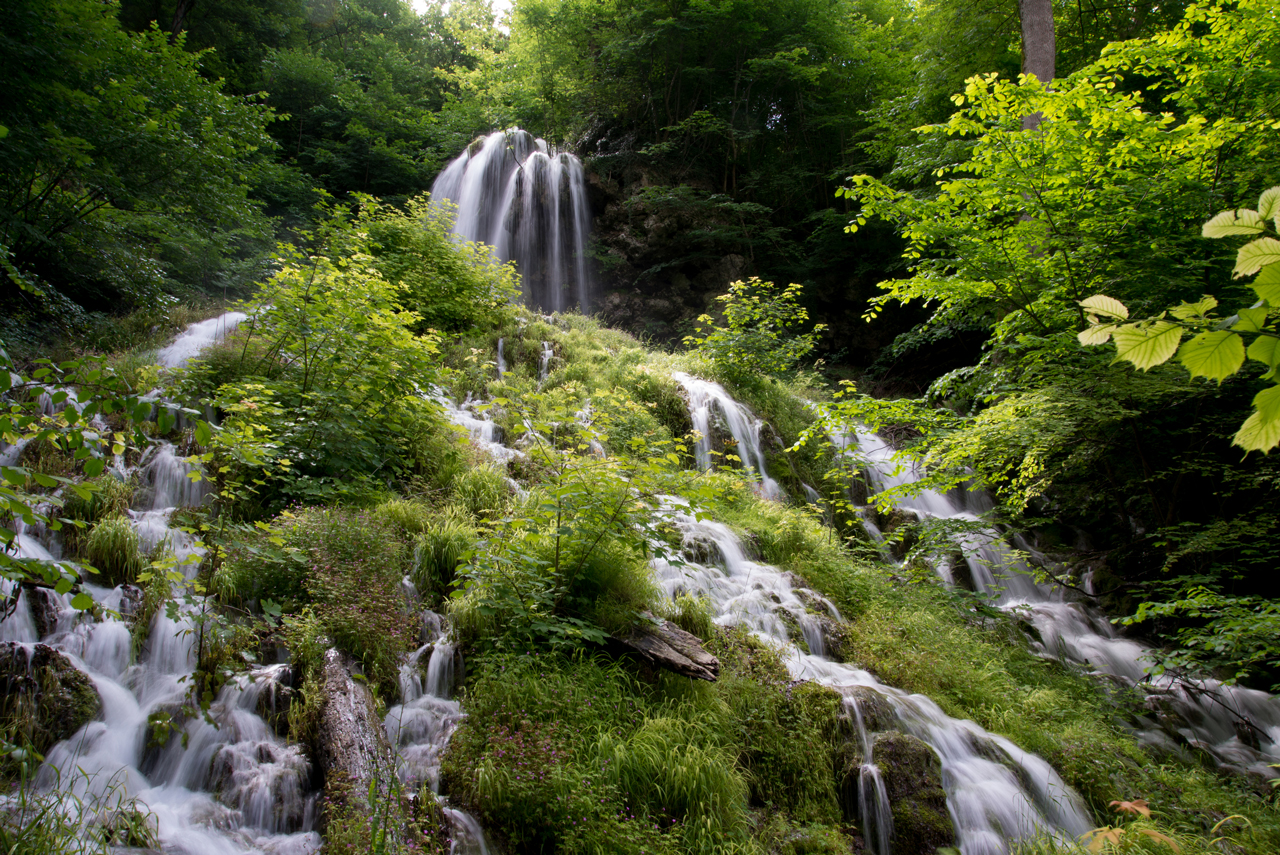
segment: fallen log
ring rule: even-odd
[[[615,651],[636,655],[648,664],[696,679],[716,681],[720,664],[715,657],[703,649],[701,641],[695,636],[671,622],[658,618],[646,612],[641,615],[643,621],[630,628],[625,634],[610,637],[610,645]]]

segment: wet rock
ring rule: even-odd
[[[293,669],[287,669],[274,679],[270,679],[263,687],[257,702],[256,712],[279,737],[284,738],[288,736],[288,714],[295,694]]]
[[[940,761],[932,749],[920,739],[897,731],[876,734],[873,745],[873,758],[880,769],[892,811],[894,832],[893,851],[896,855],[933,855],[940,847],[955,846],[955,834],[946,803],[946,795],[942,786]]]
[[[53,590],[46,587],[34,585],[24,585],[26,592],[26,598],[37,634],[41,638],[45,638],[56,630],[61,608],[61,603],[59,598]]]
[[[973,592],[978,591],[972,575],[972,571],[963,552],[957,550],[946,557],[953,583],[956,587]]]
[[[899,726],[899,718],[890,701],[881,693],[870,687],[864,686],[856,686],[845,690],[844,695],[847,701],[841,715],[846,727],[846,732],[856,734],[856,727],[851,702],[856,701],[865,727],[871,733],[891,730]]]
[[[101,700],[91,680],[76,668],[64,654],[45,644],[25,645],[13,642],[0,644],[0,717],[17,723],[21,733],[39,753],[43,753],[59,741],[68,738],[98,715],[101,708]]]
[[[659,619],[645,612],[642,617],[646,619],[643,623],[632,627],[624,636],[611,636],[610,645],[616,650],[633,654],[654,667],[666,669],[689,677],[715,682],[719,671],[719,661],[704,649],[699,639],[670,621]]]
[[[352,659],[334,648],[325,652],[321,687],[322,697],[316,749],[316,756],[325,781],[326,797],[336,797],[339,787],[349,799],[364,801],[373,781],[385,789],[396,777],[394,759],[372,693]]]
[[[145,603],[146,593],[142,587],[131,584],[126,584],[120,587],[122,595],[119,610],[122,620],[132,624],[141,613]]]
[[[902,560],[918,541],[919,519],[912,511],[895,507],[881,516],[880,528],[889,544],[891,552],[895,559]]]

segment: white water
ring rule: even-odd
[[[1179,742],[1210,754],[1224,770],[1274,777],[1270,764],[1280,762],[1280,699],[1261,691],[1229,686],[1207,679],[1178,679],[1170,675],[1150,676],[1151,650],[1138,642],[1118,635],[1108,618],[1058,585],[1036,582],[1034,572],[996,530],[983,526],[977,513],[963,507],[949,496],[927,489],[897,499],[898,505],[922,516],[973,524],[971,532],[958,537],[974,585],[1000,608],[1028,619],[1040,635],[1044,655],[1081,665],[1147,692],[1147,707],[1156,717],[1139,722],[1139,737],[1159,750],[1177,750]],[[855,444],[878,491],[907,485],[919,479],[918,470],[894,460],[894,450],[876,435],[859,430],[854,443],[837,438],[837,443],[850,451]],[[941,578],[953,585],[952,570],[943,559],[934,563]],[[969,503],[979,512],[990,508],[986,498],[970,494]],[[1024,542],[1022,552],[1036,555]],[[1177,734],[1176,741],[1167,734],[1168,729]]]
[[[759,475],[759,493],[766,499],[779,499],[785,496],[779,484],[768,475],[761,445],[762,420],[755,417],[750,410],[732,398],[721,385],[680,372],[673,372],[672,376],[686,392],[691,420],[699,436],[695,448],[695,456],[698,467],[704,471],[712,468],[712,439],[721,425],[732,436],[735,447],[725,451],[737,455],[746,473]]]
[[[681,530],[686,553],[683,564],[657,559],[652,566],[669,597],[684,591],[708,599],[717,625],[741,625],[781,648],[793,679],[817,681],[849,696],[861,686],[879,693],[894,709],[904,730],[929,744],[940,757],[948,807],[962,855],[1003,855],[1010,842],[1048,833],[1073,840],[1093,827],[1082,802],[1045,761],[971,722],[949,718],[930,698],[906,693],[880,683],[868,671],[827,659],[819,653],[805,652],[791,640],[779,610],[786,610],[802,628],[814,619],[804,605],[818,603],[834,614],[834,607],[815,592],[794,588],[790,573],[748,559],[737,536],[724,524],[698,519],[678,508],[674,499],[669,518]],[[870,743],[866,747],[860,801],[864,803],[863,823],[874,831],[867,841],[878,855],[888,855],[890,829],[880,771],[870,759]],[[717,559],[702,564],[692,558],[712,552]]]
[[[507,371],[507,367],[504,356],[504,339],[500,337],[497,343],[496,368],[498,379],[502,379],[504,375]]]
[[[544,382],[548,377],[550,363],[554,355],[554,352],[549,342],[543,341],[539,367],[539,381]]]
[[[135,663],[129,626],[113,615],[127,609],[125,588],[103,589],[86,583],[81,586],[108,610],[100,621],[70,607],[70,596],[41,591],[56,609],[56,624],[40,641],[58,649],[91,679],[102,700],[102,715],[50,750],[37,776],[37,786],[63,801],[69,811],[81,813],[73,799],[86,800],[102,813],[136,799],[153,817],[164,852],[193,855],[310,855],[320,850],[320,837],[313,831],[315,795],[306,791],[311,771],[299,750],[276,737],[256,711],[261,694],[284,677],[285,666],[264,667],[226,683],[209,711],[214,724],[199,716],[178,726],[163,749],[147,745],[148,716],[161,712],[176,714],[189,693],[195,666],[193,620],[185,605],[173,619],[163,609],[154,617],[141,659]],[[207,496],[207,485],[190,477],[193,469],[168,442],[150,448],[137,471],[141,485],[130,513],[145,551],[171,550],[188,580],[194,576],[203,553],[189,534],[170,527],[169,520],[176,508],[199,506]],[[236,326],[245,316],[235,312],[193,325],[158,355],[161,364],[175,369]],[[0,637],[32,643],[38,639],[25,591],[13,616],[0,623]],[[50,561],[57,542],[48,532],[22,538],[21,555]]]
[[[481,449],[500,465],[525,455],[519,450],[503,445],[499,440],[499,432],[498,427],[485,411],[476,409],[479,403],[472,400],[469,394],[462,403],[456,404],[444,394],[443,390],[435,389],[430,398],[439,404],[450,421],[466,430],[473,445]]]
[[[585,253],[591,218],[582,163],[570,153],[552,153],[547,143],[521,130],[512,128],[475,141],[442,171],[432,186],[432,198],[451,201],[458,207],[452,232],[466,239],[490,245],[502,260],[514,260],[521,275],[525,304],[548,311],[561,311],[577,305],[584,313],[588,310],[591,284]]]
[[[161,366],[172,369],[181,367],[207,347],[221,340],[248,317],[244,312],[232,311],[204,321],[193,323],[170,344],[157,353],[157,361]]]
[[[423,612],[423,627],[428,640],[400,668],[401,703],[389,709],[383,721],[388,739],[397,753],[399,777],[409,787],[425,784],[438,796],[440,780],[440,759],[454,731],[465,716],[459,703],[452,699],[457,651],[450,638],[440,632],[441,618],[432,612]],[[474,818],[462,811],[443,805],[444,813],[452,827],[451,855],[488,855],[489,849],[482,830]]]

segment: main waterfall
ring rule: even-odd
[[[590,279],[585,254],[590,222],[582,163],[570,153],[556,152],[547,143],[518,128],[477,139],[436,178],[431,191],[434,201],[449,200],[457,209],[453,232],[460,237],[489,244],[501,259],[515,261],[523,282],[523,296],[527,305],[547,311],[559,311],[576,306],[584,312],[589,309]]]

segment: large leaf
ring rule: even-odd
[[[1280,264],[1270,264],[1263,267],[1251,286],[1262,300],[1266,300],[1271,307],[1280,307]]]
[[[1251,359],[1264,363],[1270,371],[1275,371],[1280,364],[1280,338],[1268,335],[1261,335],[1250,344],[1247,350],[1247,356]]]
[[[1280,220],[1280,185],[1269,189],[1263,192],[1260,197],[1258,205],[1258,213],[1262,218]],[[1280,230],[1280,223],[1278,223],[1277,230]]]
[[[1118,325],[1114,324],[1102,324],[1088,327],[1078,333],[1077,337],[1080,343],[1087,346],[1103,344],[1110,340],[1113,331],[1117,329]]]
[[[1280,263],[1280,240],[1268,237],[1263,237],[1245,244],[1238,252],[1236,265],[1233,272],[1237,278],[1255,273],[1267,265]]]
[[[1109,318],[1124,320],[1129,317],[1128,309],[1117,299],[1104,295],[1095,295],[1080,301],[1080,305],[1086,312]]]
[[[1241,309],[1238,313],[1239,320],[1232,326],[1233,330],[1246,333],[1257,333],[1264,329],[1270,311],[1264,307]]]
[[[1182,327],[1167,321],[1159,321],[1144,328],[1138,325],[1125,325],[1115,330],[1113,334],[1117,349],[1117,358],[1131,363],[1144,371],[1167,361],[1177,351],[1182,334]]]
[[[1203,333],[1186,342],[1178,351],[1180,360],[1193,377],[1202,376],[1220,382],[1238,371],[1245,358],[1245,348],[1241,336],[1234,332],[1224,330]]]
[[[1246,209],[1222,211],[1205,223],[1202,228],[1202,235],[1207,238],[1219,238],[1237,235],[1247,235],[1251,236],[1263,234],[1265,230],[1265,219],[1257,212]]]
[[[1203,317],[1210,311],[1218,306],[1218,301],[1210,295],[1205,295],[1201,300],[1195,303],[1183,303],[1169,310],[1174,317],[1184,320]]]
[[[1247,451],[1258,450],[1266,453],[1280,443],[1280,386],[1274,386],[1259,393],[1254,399],[1255,412],[1248,418],[1233,439],[1233,444],[1243,448]]]

